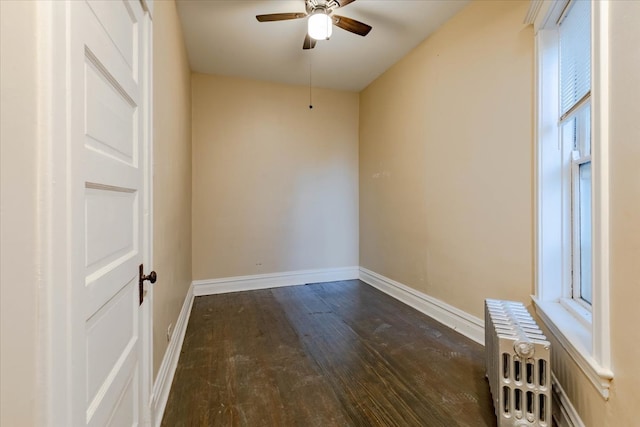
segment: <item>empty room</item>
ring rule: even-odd
[[[640,0],[59,0],[4,0],[0,2],[1,163],[0,426],[462,426],[611,427],[639,425],[636,405],[640,391],[638,307],[640,293]]]

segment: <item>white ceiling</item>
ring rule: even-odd
[[[178,0],[177,5],[183,28],[191,69],[196,72],[240,77],[303,85],[309,85],[309,70],[311,62],[313,86],[346,90],[360,91],[422,41],[467,4],[469,0],[358,0],[334,12],[369,24],[374,28],[365,38],[335,27],[330,41],[318,41],[315,49],[304,51],[302,46],[306,31],[306,19],[259,23],[254,15],[285,12],[305,12],[304,0]]]

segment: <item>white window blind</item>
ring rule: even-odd
[[[570,5],[565,17],[560,23],[559,33],[560,43],[560,98],[561,116],[566,113],[590,92],[591,82],[591,33],[590,29],[591,15],[591,0],[574,0]]]

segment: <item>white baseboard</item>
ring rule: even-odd
[[[552,372],[552,383],[553,413],[553,417],[559,427],[585,427],[585,425],[581,419],[575,408],[569,399],[561,385],[554,374]]]
[[[172,383],[177,366],[189,319],[194,299],[194,290],[192,284],[188,290],[180,313],[176,322],[172,338],[166,351],[159,369],[159,371],[153,386],[151,400],[152,426],[156,427],[160,426],[167,402]]]
[[[360,266],[360,280],[382,291],[404,303],[429,316],[469,338],[483,345],[484,345],[484,321],[478,318],[437,299],[409,287],[365,268]]]
[[[199,296],[253,290],[265,289],[288,286],[302,285],[312,283],[359,279],[359,267],[349,267],[309,270],[304,270],[246,276],[241,276],[204,280],[193,281],[194,296]]]

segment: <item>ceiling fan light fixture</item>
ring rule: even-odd
[[[316,40],[326,40],[330,38],[332,34],[332,20],[328,13],[324,10],[318,10],[310,15],[308,19],[308,33],[310,37]]]

